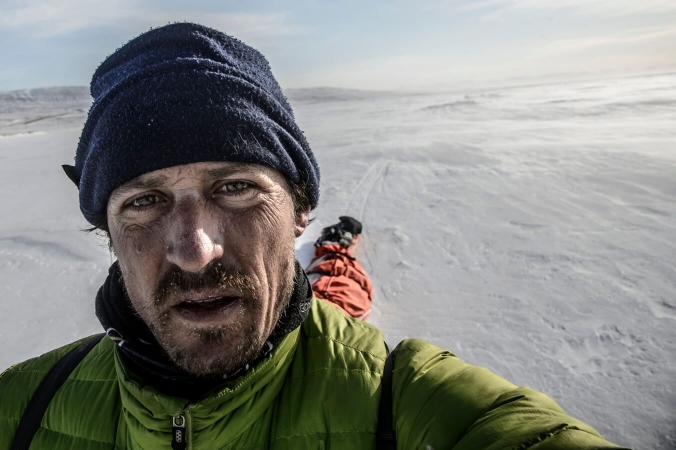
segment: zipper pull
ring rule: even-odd
[[[171,446],[173,450],[184,450],[187,448],[185,428],[186,428],[185,418],[183,414],[182,414],[177,417],[172,417],[172,442]]]

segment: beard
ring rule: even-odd
[[[289,302],[294,286],[294,255],[281,266],[281,278],[274,297],[267,300],[272,303],[267,309],[264,301],[269,291],[266,286],[257,286],[254,278],[250,276],[240,267],[233,264],[227,265],[221,261],[214,261],[198,273],[187,272],[176,266],[171,266],[158,282],[153,298],[141,315],[160,345],[175,365],[191,375],[202,377],[226,377],[234,374],[255,360],[261,353],[266,341]],[[229,313],[233,318],[225,324],[204,325],[178,319],[168,304],[184,293],[212,289],[233,290],[239,292],[239,299]],[[271,311],[271,326],[265,326],[266,309]]]

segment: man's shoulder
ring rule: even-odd
[[[52,350],[41,355],[12,365],[0,374],[0,382],[6,382],[7,378],[22,373],[32,373],[36,372],[46,374],[53,365],[71,350],[81,343],[84,339],[81,339]]]
[[[39,356],[14,364],[0,374],[0,384],[7,382],[7,379],[13,378],[20,374],[28,374],[35,373],[43,377],[59,360],[89,337],[85,337],[45,353]],[[110,356],[109,352],[114,345],[109,339],[104,338],[99,345],[95,347],[86,358],[88,364],[94,361],[101,363],[101,356],[106,355]],[[110,359],[111,365],[115,363]]]
[[[310,312],[302,327],[302,333],[305,339],[310,340],[325,341],[328,345],[370,355],[381,362],[381,366],[387,356],[384,337],[380,329],[359,319],[354,319],[325,300],[314,298]],[[452,358],[451,365],[459,370],[469,366],[458,359],[450,352],[442,349],[422,339],[405,339],[396,346],[397,358],[399,365],[399,370],[409,370],[412,374],[416,373],[427,364],[431,364],[441,359]],[[396,343],[390,342],[386,344],[392,349]]]
[[[3,399],[1,409],[5,412],[9,410],[22,411],[43,379],[54,365],[69,352],[81,343],[85,338],[55,349],[37,357],[15,364],[0,374],[0,395]],[[69,381],[76,380],[80,381],[95,380],[113,380],[115,372],[112,350],[115,346],[110,339],[104,338],[82,361],[73,371],[69,377]]]
[[[383,336],[379,329],[358,319],[354,319],[326,301],[314,297],[310,312],[302,327],[302,332],[306,339],[312,340],[323,341],[330,345],[349,351],[369,354],[374,358],[383,362],[386,356],[386,351]]]
[[[397,436],[405,448],[411,448],[422,442],[435,448],[458,448],[464,449],[487,448],[526,448],[541,443],[543,448],[617,448],[605,440],[589,426],[567,415],[562,408],[546,395],[527,387],[518,387],[487,369],[464,362],[451,353],[423,340],[407,338],[397,346],[394,358],[393,387],[394,411],[398,423]]]
[[[67,442],[75,447],[67,448],[91,448],[88,436],[82,436],[74,429],[83,425],[81,420],[72,420],[73,417],[79,418],[88,417],[91,423],[101,423],[101,417],[112,423],[116,423],[114,416],[119,412],[111,405],[119,403],[114,353],[115,344],[105,336],[84,358],[72,372],[58,390],[50,402],[39,431],[35,438],[40,442]],[[10,448],[19,422],[30,400],[38,387],[52,367],[70,351],[80,344],[83,340],[79,340],[36,357],[14,365],[0,375],[0,448]],[[96,433],[102,435],[109,430],[105,427],[98,427]],[[98,406],[94,409],[90,408],[94,402]],[[102,442],[106,439],[95,438]],[[108,441],[113,439],[106,435]]]

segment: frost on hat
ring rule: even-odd
[[[318,205],[320,174],[316,160],[302,132],[296,124],[291,107],[273,76],[267,61],[259,52],[239,41],[216,30],[190,23],[176,23],[152,30],[133,39],[106,59],[95,72],[91,84],[92,104],[77,149],[74,166],[63,166],[66,173],[79,187],[80,207],[86,219],[97,226],[102,224],[109,196],[115,188],[145,173],[177,165],[210,161],[225,161],[261,164],[276,169],[296,183],[304,183],[312,208]]]

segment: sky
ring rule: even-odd
[[[448,90],[458,86],[489,84],[515,84],[544,79],[570,79],[612,74],[670,71],[676,69],[676,0],[377,0],[361,1],[259,0],[241,1],[221,0],[195,1],[161,0],[0,0],[0,91],[52,86],[87,85],[97,66],[117,48],[144,31],[173,22],[190,21],[216,28],[240,39],[264,53],[283,88],[322,87],[387,90]]]

